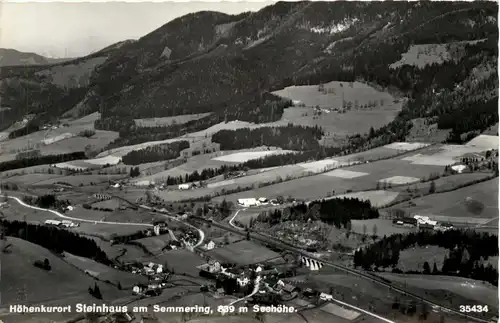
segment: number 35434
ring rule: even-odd
[[[460,305],[459,310],[463,313],[483,313],[488,312],[488,306],[486,305]]]

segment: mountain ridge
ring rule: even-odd
[[[260,123],[274,121],[281,117],[280,111],[274,111],[264,102],[277,99],[267,95],[271,91],[291,85],[316,84],[334,80],[343,81],[361,80],[376,83],[384,87],[394,86],[413,99],[406,114],[421,116],[429,112],[437,116],[446,112],[432,107],[419,107],[421,102],[429,103],[429,90],[444,81],[428,75],[438,70],[459,70],[458,63],[464,64],[459,77],[453,77],[453,83],[462,82],[475,66],[483,60],[495,62],[497,54],[493,44],[498,38],[498,28],[496,24],[497,4],[488,2],[474,3],[459,2],[449,3],[415,2],[409,3],[315,2],[278,2],[257,12],[232,15],[206,11],[190,14],[173,20],[139,39],[63,64],[67,65],[88,60],[92,57],[104,57],[105,61],[93,68],[88,84],[76,91],[78,96],[66,90],[54,89],[53,99],[70,101],[73,105],[64,107],[67,112],[78,104],[80,113],[102,112],[102,119],[96,126],[106,130],[130,132],[134,118],[163,117],[194,113],[215,112],[205,120],[208,125],[225,120],[240,120]],[[487,39],[484,44],[465,45],[467,54],[458,61],[420,70],[407,65],[391,70],[388,66],[398,60],[414,44],[446,43]],[[38,92],[34,82],[40,82],[29,68],[13,68],[5,71],[6,77],[1,77],[0,93],[10,105],[20,102],[18,91],[5,85],[7,79],[29,80],[30,86]],[[24,108],[32,112],[40,111],[43,105],[28,102]]]

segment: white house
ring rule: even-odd
[[[329,294],[324,293],[320,293],[320,299],[324,301],[328,301],[333,300],[333,296]]]
[[[268,199],[264,197],[260,197],[258,200],[258,202],[262,204],[266,204],[268,203]]]
[[[467,167],[464,165],[455,165],[451,167],[452,169],[453,170],[457,172],[458,173],[462,173],[464,169],[465,170]]]
[[[204,249],[209,250],[210,250],[214,249],[216,245],[215,244],[211,239],[211,241],[204,245]]]
[[[237,278],[237,282],[240,287],[246,286],[250,281],[247,277],[243,277],[245,278]]]
[[[159,225],[155,225],[154,228],[154,233],[156,236],[160,235],[160,227]]]
[[[244,199],[238,199],[238,204],[247,207],[252,206],[256,206],[260,203],[254,198],[248,198]]]
[[[190,183],[186,183],[184,184],[180,184],[178,187],[179,190],[187,190],[191,188],[192,186],[192,184]]]

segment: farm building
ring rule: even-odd
[[[258,199],[259,203],[263,204],[268,203],[268,199],[264,197],[261,197]]]
[[[180,184],[178,187],[179,190],[187,190],[192,188],[192,184],[190,183],[186,183],[184,184]]]
[[[410,226],[412,227],[417,226],[417,219],[413,218],[405,217],[401,218],[395,219],[394,218],[393,223],[404,226]]]
[[[47,225],[53,225],[58,226],[62,224],[62,222],[57,220],[46,220],[45,223]]]
[[[241,199],[238,199],[238,204],[245,207],[254,206],[256,206],[260,203],[254,198],[245,198]]]

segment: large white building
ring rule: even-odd
[[[238,204],[244,206],[244,207],[255,206],[259,205],[259,202],[254,198],[245,198],[243,199],[238,199]]]
[[[179,190],[187,190],[191,188],[192,186],[192,184],[188,183],[184,183],[186,184],[181,184],[178,186]]]

